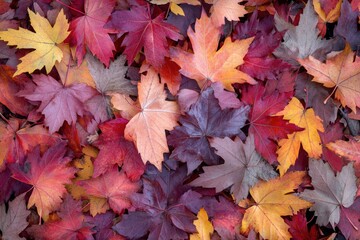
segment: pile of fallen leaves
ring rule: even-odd
[[[360,239],[360,63],[359,0],[312,0],[306,1],[228,0],[0,0],[0,238],[5,240],[28,239],[165,239]]]

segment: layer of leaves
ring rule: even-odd
[[[99,0],[0,0],[0,239],[9,239],[247,239],[360,239],[360,179],[359,138],[360,131],[359,98],[359,0],[310,0],[306,1],[234,0]]]

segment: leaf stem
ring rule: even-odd
[[[330,98],[335,92],[337,90],[337,86],[335,86],[335,87],[328,97],[325,99],[323,103],[326,104],[327,102]]]

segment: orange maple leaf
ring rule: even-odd
[[[151,67],[148,71],[146,76],[142,75],[141,81],[138,85],[138,92],[139,96],[137,102],[132,101],[129,97],[119,94],[113,94],[111,101],[114,107],[115,108],[121,111],[122,116],[130,120],[125,129],[125,138],[135,143],[144,163],[148,161],[154,164],[157,168],[161,170],[161,164],[163,160],[163,153],[169,151],[166,139],[165,130],[172,130],[177,125],[177,120],[179,116],[179,109],[177,103],[164,100],[166,99],[166,95],[163,84],[159,82],[159,78],[157,73]]]
[[[291,235],[288,231],[289,227],[281,216],[287,216],[292,215],[301,209],[310,207],[312,204],[292,194],[293,190],[297,188],[302,181],[302,179],[305,175],[305,172],[290,172],[283,176],[266,182],[262,181],[250,189],[250,193],[256,203],[246,210],[242,223],[241,229],[242,233],[248,231],[250,227],[254,228],[264,239],[290,239]]]
[[[205,2],[209,4],[213,4],[213,5],[210,11],[211,12],[211,16],[210,17],[212,21],[217,27],[221,26],[225,24],[225,18],[230,21],[238,21],[240,17],[243,17],[247,12],[244,6],[238,4],[244,0],[205,0]]]
[[[289,122],[294,124],[299,127],[304,128],[304,131],[295,132],[288,135],[286,139],[281,139],[279,142],[280,147],[277,152],[278,156],[278,161],[280,164],[278,167],[281,177],[291,165],[294,165],[298,155],[301,143],[304,149],[308,154],[312,158],[318,158],[321,156],[322,152],[321,140],[318,131],[323,132],[324,130],[322,120],[317,116],[312,108],[305,110],[301,103],[295,96],[283,110],[275,115],[283,115],[284,120],[289,120]]]
[[[220,36],[221,34],[220,29],[215,26],[205,12],[203,11],[200,19],[197,20],[195,26],[195,33],[190,26],[187,32],[191,42],[194,54],[178,48],[171,48],[170,53],[172,61],[176,62],[181,68],[180,73],[187,77],[188,77],[197,81],[202,88],[207,81],[216,82],[221,82],[227,90],[233,91],[232,83],[243,83],[247,82],[252,84],[256,84],[255,80],[245,73],[235,68],[244,63],[243,59],[247,52],[253,38],[238,40],[232,42],[230,37],[227,37],[222,47],[217,52]]]
[[[330,88],[334,88],[332,94],[324,101],[326,102],[331,95],[335,92],[335,98],[339,99],[342,105],[351,108],[356,114],[356,107],[360,107],[360,58],[357,57],[354,62],[354,52],[352,52],[350,46],[346,45],[345,49],[341,52],[333,52],[329,54],[326,63],[323,63],[311,56],[307,59],[298,59],[299,63],[305,67],[308,73],[314,76],[313,81],[321,83],[326,87]]]

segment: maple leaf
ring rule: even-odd
[[[83,104],[95,94],[95,90],[88,86],[82,83],[80,84],[75,84],[67,87],[62,85],[49,75],[33,75],[33,80],[37,85],[35,89],[29,88],[19,92],[19,96],[22,96],[31,101],[42,101],[37,111],[42,112],[45,116],[45,125],[49,127],[50,134],[58,131],[65,121],[70,124],[76,123],[77,119],[77,115],[83,116],[86,110]]]
[[[187,163],[188,173],[192,172],[196,168],[200,165],[202,161],[203,161],[209,165],[219,164],[218,156],[214,154],[214,152],[210,145],[208,138],[211,137],[231,137],[239,134],[246,121],[249,109],[249,106],[243,106],[237,109],[227,109],[221,110],[218,100],[215,98],[213,89],[210,87],[202,91],[202,92],[198,99],[191,107],[185,116],[181,116],[179,119],[181,126],[177,127],[169,133],[168,144],[175,147],[170,157]]]
[[[279,111],[283,110],[292,94],[290,93],[274,93],[265,97],[265,89],[262,85],[258,84],[257,85],[244,87],[242,101],[247,104],[252,105],[252,108],[249,114],[249,120],[250,124],[249,133],[254,136],[256,150],[271,164],[277,161],[276,151],[277,147],[276,141],[285,137],[289,134],[302,129],[278,116],[272,116]]]
[[[360,198],[357,198],[352,205],[348,208],[341,207],[341,215],[340,220],[338,224],[339,229],[340,229],[342,234],[344,235],[346,239],[355,240],[360,238],[360,230],[359,232],[360,226],[360,210],[359,212],[360,206]]]
[[[315,160],[311,159],[309,162],[309,174],[312,179],[313,190],[304,189],[306,190],[300,194],[301,197],[309,201],[314,202],[314,204],[309,210],[314,211],[317,218],[316,223],[321,226],[325,226],[329,223],[334,227],[339,222],[341,210],[342,207],[348,208],[353,204],[357,189],[355,172],[352,163],[345,166],[342,169],[336,176],[328,163],[325,163],[321,160]]]
[[[288,231],[289,227],[280,216],[287,216],[292,215],[301,209],[310,207],[312,204],[292,194],[293,190],[297,188],[300,183],[302,183],[302,179],[305,175],[305,172],[290,172],[283,176],[266,182],[260,182],[249,190],[256,204],[246,210],[242,223],[241,230],[243,232],[247,231],[250,227],[255,229],[263,238],[270,239],[290,239],[291,235]]]
[[[116,109],[130,111],[132,116],[125,129],[125,138],[134,142],[141,156],[144,163],[148,161],[152,163],[161,170],[161,164],[163,160],[163,153],[169,151],[166,140],[165,130],[171,130],[177,125],[177,119],[179,115],[178,105],[174,102],[166,101],[166,95],[163,84],[159,83],[159,78],[157,74],[153,69],[149,69],[146,76],[142,75],[141,83],[138,84],[138,94],[139,96],[136,105],[131,105],[119,94],[114,94],[111,101]]]
[[[249,20],[244,23],[239,22],[235,27],[233,35],[233,38],[238,39],[245,39],[253,36],[255,37],[249,48],[247,53],[244,58],[244,63],[238,68],[242,71],[248,74],[252,77],[262,80],[269,79],[276,79],[279,72],[290,66],[286,63],[279,59],[275,59],[272,55],[272,52],[280,45],[282,38],[282,34],[274,30],[273,22],[274,22],[273,16],[269,15],[260,18],[257,9],[252,14]]]
[[[247,12],[244,6],[238,4],[244,0],[205,0],[206,3],[211,4],[213,5],[211,9],[210,10],[211,15],[211,19],[213,23],[216,27],[219,27],[225,24],[225,18],[230,21],[239,21],[239,18],[244,16]]]
[[[136,90],[136,86],[134,85],[128,80],[125,77],[128,68],[124,65],[126,60],[125,56],[121,55],[116,59],[112,62],[110,64],[108,68],[105,68],[103,64],[96,59],[94,57],[90,56],[86,58],[89,70],[94,80],[96,85],[96,89],[102,94],[108,94],[116,92],[123,94],[136,95],[137,91]]]
[[[325,146],[339,155],[348,158],[349,160],[356,161],[360,161],[360,142],[356,141],[349,141],[337,140],[337,141],[326,144],[328,145]]]
[[[144,52],[147,62],[156,68],[160,68],[164,63],[164,57],[169,56],[168,51],[168,45],[167,38],[176,41],[183,38],[178,32],[177,28],[167,23],[163,20],[164,16],[164,13],[159,14],[156,18],[152,18],[149,4],[145,6],[137,7],[136,6],[132,7],[130,11],[117,11],[112,14],[111,22],[113,27],[117,29],[122,33],[130,32],[124,39],[123,44],[126,47],[124,53],[127,57],[128,64],[131,65],[137,53],[144,47]]]
[[[130,196],[134,194],[138,190],[140,186],[137,182],[131,182],[127,177],[124,172],[118,172],[117,168],[115,167],[105,173],[99,177],[87,180],[79,181],[78,184],[85,189],[87,194],[93,196],[106,199],[109,205],[114,212],[120,214],[127,208],[131,206]]]
[[[92,240],[94,239],[92,235],[94,232],[92,229],[93,226],[87,222],[85,217],[82,213],[81,201],[76,201],[72,199],[70,195],[67,195],[62,205],[58,215],[61,219],[54,221],[48,221],[43,225],[34,225],[25,231],[28,232],[37,239],[51,239],[55,240],[70,239],[77,239]]]
[[[277,14],[275,16],[275,25],[278,31],[282,31],[287,30],[283,38],[283,41],[278,49],[274,53],[275,55],[288,61],[293,64],[297,64],[295,60],[298,58],[305,58],[311,55],[321,58],[323,54],[330,50],[332,46],[332,42],[329,40],[324,40],[319,37],[319,31],[317,28],[318,18],[313,8],[313,4],[310,0],[306,5],[304,9],[303,13],[300,18],[299,24],[295,26],[289,23],[284,20]]]
[[[231,192],[234,196],[237,202],[238,202],[242,199],[247,197],[250,187],[254,186],[260,179],[268,180],[277,176],[270,165],[262,159],[260,155],[255,151],[254,142],[254,138],[251,134],[246,141],[244,145],[238,137],[233,141],[229,138],[219,139],[221,138],[215,138],[211,140],[211,146],[216,149],[216,153],[224,159],[225,163],[222,165],[203,167],[204,173],[199,175],[201,176],[190,184],[194,186],[200,186],[209,188],[215,186],[217,193],[231,186]]]
[[[194,224],[198,233],[190,235],[190,240],[210,240],[211,234],[213,234],[214,230],[213,226],[209,220],[208,217],[208,215],[205,209],[203,208],[201,208],[198,213],[197,216],[198,220],[194,220]]]
[[[20,97],[16,96],[16,94],[22,87],[25,82],[28,81],[28,78],[24,76],[18,76],[13,78],[14,72],[12,68],[8,66],[4,65],[0,65],[0,87],[2,90],[0,93],[0,102],[7,107],[11,112],[19,114],[25,116],[32,110],[32,106],[29,105],[25,99]]]
[[[79,17],[71,21],[70,26],[71,33],[69,37],[71,45],[76,46],[76,56],[79,64],[81,63],[86,53],[86,45],[92,53],[100,59],[100,61],[108,67],[110,63],[110,59],[114,56],[112,52],[116,50],[113,42],[108,34],[110,31],[104,27],[115,5],[115,0],[84,0],[84,16]]]
[[[194,32],[190,26],[187,32],[191,42],[194,53],[187,52],[179,48],[172,47],[170,50],[171,59],[181,67],[180,73],[189,78],[196,80],[201,88],[208,81],[217,82],[221,82],[227,90],[233,90],[232,83],[242,83],[247,82],[253,84],[257,82],[246,74],[235,68],[244,63],[243,59],[248,50],[253,38],[249,38],[244,40],[237,40],[232,42],[230,37],[226,38],[222,47],[217,52],[220,36],[220,30],[212,24],[211,20],[207,16],[205,11],[203,11],[200,19],[197,20],[195,24],[195,30]]]
[[[20,194],[22,195],[17,196],[14,200],[9,203],[8,211],[5,210],[6,208],[5,204],[0,204],[0,222],[1,238],[5,240],[8,239],[16,240],[25,239],[18,235],[28,226],[28,222],[25,220],[30,213],[30,211],[26,210],[26,204],[24,198],[25,194]]]
[[[286,224],[290,226],[289,231],[292,236],[292,239],[297,240],[301,240],[306,239],[311,240],[315,240],[319,239],[319,233],[317,228],[316,225],[311,226],[309,230],[307,224],[308,226],[307,220],[305,214],[303,210],[298,213],[294,215],[293,215],[291,220],[285,219]]]
[[[289,122],[294,124],[299,127],[304,129],[303,131],[295,132],[291,134],[288,134],[287,138],[282,139],[278,142],[280,147],[277,151],[278,157],[278,162],[281,164],[277,167],[280,171],[280,175],[283,175],[291,165],[294,165],[298,155],[301,144],[304,149],[308,154],[312,158],[318,158],[321,156],[322,152],[321,140],[318,131],[324,132],[322,121],[317,115],[316,117],[314,110],[310,108],[310,109],[305,110],[303,106],[299,100],[294,96],[289,103],[283,110],[275,115],[283,115],[284,120],[289,120]]]
[[[177,15],[185,16],[185,14],[183,10],[179,5],[180,4],[199,5],[201,5],[202,4],[198,1],[200,0],[150,0],[150,3],[154,4],[161,5],[169,3],[171,12],[172,12]]]
[[[147,239],[153,240],[160,239],[184,239],[188,238],[187,232],[196,232],[193,222],[196,218],[193,212],[198,212],[200,208],[200,197],[201,195],[191,190],[189,186],[182,184],[186,175],[186,170],[183,166],[175,171],[168,171],[165,167],[161,173],[156,169],[152,169],[148,168],[147,174],[143,178],[143,194],[134,194],[132,197],[133,206],[136,210],[123,215],[121,221],[112,228],[117,232],[128,238],[140,238],[149,232],[150,233]]]
[[[299,59],[300,64],[305,67],[308,73],[314,76],[313,81],[318,82],[329,88],[334,88],[332,92],[324,102],[326,103],[328,98],[335,92],[335,98],[340,100],[341,104],[345,107],[346,105],[356,113],[356,107],[360,107],[360,59],[358,58],[354,59],[354,54],[351,50],[350,46],[346,45],[345,49],[341,52],[334,52],[328,55],[327,63],[323,63],[311,56],[307,59]]]
[[[94,162],[94,172],[93,177],[97,177],[103,174],[112,169],[114,165],[123,165],[123,169],[128,177],[132,180],[138,180],[144,172],[145,167],[133,143],[125,140],[124,136],[124,132],[126,125],[128,121],[122,118],[118,118],[104,123],[99,125],[100,131],[101,129],[101,134],[98,139],[94,142],[94,145],[99,148],[100,151]],[[113,154],[115,150],[116,154]]]
[[[71,183],[70,179],[74,177],[75,169],[66,165],[71,159],[64,156],[66,152],[65,144],[64,142],[60,142],[47,150],[40,158],[40,152],[38,147],[27,155],[27,162],[31,165],[30,170],[26,172],[17,167],[12,169],[12,177],[21,182],[32,185],[32,193],[28,202],[27,207],[29,208],[34,205],[37,207],[37,211],[40,217],[46,219],[49,213],[54,210],[58,209],[62,201],[61,198],[66,191],[64,184]]]
[[[68,36],[70,32],[68,32],[69,25],[63,11],[60,11],[56,19],[55,25],[52,27],[46,18],[42,17],[37,13],[28,10],[28,11],[30,17],[31,25],[35,31],[35,33],[21,27],[19,30],[9,29],[9,30],[0,32],[0,39],[8,42],[8,45],[16,45],[16,47],[21,49],[23,48],[36,49],[20,59],[22,62],[17,67],[17,71],[13,74],[15,76],[25,72],[31,73],[37,69],[42,69],[45,65],[46,72],[49,73],[52,69],[56,61],[60,62],[62,60],[63,54],[61,50],[57,45],[63,42]]]

